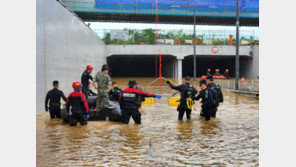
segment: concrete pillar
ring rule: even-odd
[[[178,80],[182,80],[182,59],[177,59],[178,67]]]
[[[178,76],[178,62],[176,59],[174,62],[174,78],[177,78]]]

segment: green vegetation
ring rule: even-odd
[[[182,31],[184,30],[174,31],[169,31],[165,32],[161,31],[155,32],[157,31],[154,29],[134,30],[132,29],[126,29],[122,30],[128,35],[128,40],[125,41],[121,39],[116,39],[118,38],[111,39],[110,33],[109,32],[104,34],[103,40],[104,40],[106,44],[155,44],[156,42],[156,34],[157,32],[157,39],[162,39],[165,41],[169,39],[170,40],[174,40],[174,44],[178,44],[183,45],[193,44],[194,37],[193,33],[186,33]],[[197,34],[196,37],[196,41],[197,45],[205,45],[209,44],[216,45],[228,45],[229,43],[229,39],[227,34],[220,36],[213,34],[209,35],[203,34]],[[240,42],[254,42],[258,44],[259,40],[255,40],[253,36],[241,36],[240,38]],[[237,44],[235,38],[233,38],[232,42],[232,46],[233,45]],[[170,42],[165,42],[166,44],[170,44]]]

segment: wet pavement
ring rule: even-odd
[[[43,112],[37,115],[37,137],[37,154],[36,156],[37,166],[216,166],[259,166],[259,100],[223,90],[224,98],[224,102],[220,105],[217,113],[217,117],[207,122],[203,118],[199,117],[200,107],[200,101],[195,102],[195,106],[192,115],[192,119],[187,122],[185,114],[182,122],[177,120],[178,113],[175,106],[168,106],[168,99],[175,91],[170,90],[166,85],[163,80],[161,90],[155,85],[147,88],[147,92],[157,93],[160,91],[163,98],[155,100],[157,104],[149,105],[143,105],[141,109],[142,115],[142,124],[137,126],[131,118],[129,126],[116,122],[89,121],[87,126],[70,127],[69,125],[62,124],[59,119],[50,120],[49,113]],[[116,81],[121,88],[126,88],[129,78],[112,78],[112,81]],[[154,78],[135,78],[141,87],[144,89],[144,85],[148,84]]]

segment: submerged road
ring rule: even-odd
[[[224,95],[224,103],[220,104],[217,114],[217,118],[205,123],[204,118],[199,117],[200,107],[199,101],[195,103],[195,109],[192,114],[192,120],[186,121],[186,115],[180,123],[177,119],[177,115],[176,106],[168,106],[168,98],[175,92],[167,88],[163,87],[160,91],[163,96],[160,100],[156,99],[156,104],[142,106],[142,125],[136,125],[132,119],[129,125],[124,125],[114,122],[88,122],[87,126],[70,127],[69,125],[62,124],[58,119],[50,120],[49,113],[45,112],[37,114],[37,157],[37,166],[210,166],[214,165],[221,166],[259,166],[259,101],[255,99],[231,92],[223,91]],[[112,81],[116,81],[121,88],[125,88],[130,78],[112,78]],[[140,85],[144,90],[144,86],[154,79],[152,78],[135,78]],[[151,87],[147,90],[155,94],[159,89],[155,87]]]

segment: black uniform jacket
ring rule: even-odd
[[[202,107],[212,107],[214,103],[214,101],[213,94],[211,89],[207,87],[207,89],[203,90],[200,91],[198,95],[193,99],[195,100],[199,100],[200,98],[202,99],[201,104],[202,102]]]
[[[49,105],[51,109],[51,106],[55,106],[59,107],[61,103],[60,104],[61,97],[65,102],[66,100],[66,98],[63,92],[60,90],[56,88],[51,89],[53,90],[48,91],[48,92],[45,99],[45,108],[47,108],[48,102],[49,100]]]

